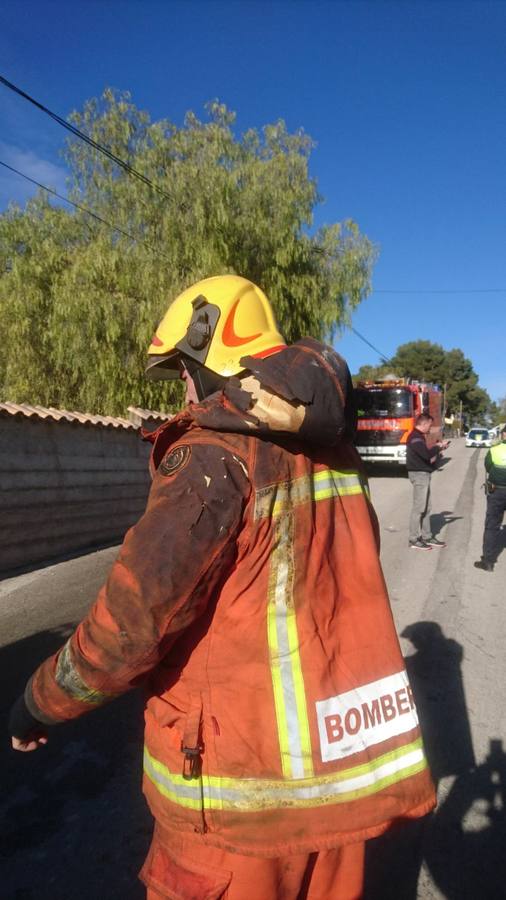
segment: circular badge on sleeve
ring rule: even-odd
[[[191,447],[188,445],[179,445],[179,446],[168,452],[163,459],[159,467],[160,473],[165,476],[172,476],[183,468],[189,461],[191,454]]]

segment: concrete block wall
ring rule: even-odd
[[[148,462],[151,445],[142,441],[137,428],[68,421],[63,418],[57,419],[8,415],[0,417],[0,573],[116,541],[121,541],[126,531],[141,515],[145,507],[150,484]]]

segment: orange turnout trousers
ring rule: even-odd
[[[362,898],[365,842],[350,844],[325,851],[290,855],[273,858],[252,857],[230,852],[183,835],[164,830],[157,825],[149,853],[140,875],[147,888],[147,900],[159,900],[164,897],[173,900],[268,900],[358,900]]]

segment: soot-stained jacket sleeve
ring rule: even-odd
[[[244,463],[219,444],[179,442],[168,451],[155,475],[144,515],[127,534],[118,557],[91,610],[61,650],[38,668],[27,685],[25,700],[28,709],[39,721],[50,724],[78,716],[130,689],[167,654],[175,637],[199,616],[234,563],[237,537],[250,487]]]

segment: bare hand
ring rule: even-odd
[[[42,746],[47,744],[48,741],[47,734],[41,734],[34,736],[30,739],[26,740],[22,740],[12,736],[12,745],[13,749],[22,752],[30,752],[38,749]]]

